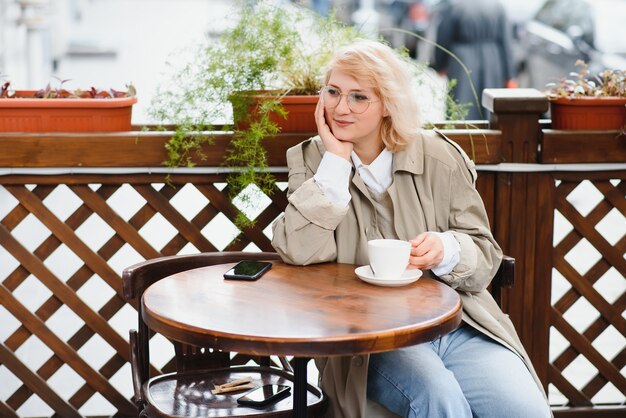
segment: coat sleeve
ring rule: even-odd
[[[331,203],[315,183],[313,177],[314,171],[305,161],[305,152],[313,153],[318,152],[311,140],[287,150],[287,161],[289,168],[288,189],[287,194],[289,203],[283,214],[273,224],[272,245],[286,263],[298,265],[305,265],[336,260],[337,250],[334,233],[337,226],[346,215],[348,207],[343,208]]]
[[[450,273],[439,277],[452,287],[461,291],[479,292],[487,288],[498,269],[502,258],[502,252],[491,232],[489,222],[483,201],[475,187],[476,172],[473,163],[460,147],[451,142],[456,150],[455,155],[458,164],[451,174],[449,181],[449,189],[450,203],[448,221],[448,227],[461,247],[460,260]]]

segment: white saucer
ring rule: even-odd
[[[403,286],[412,283],[419,279],[423,274],[421,270],[417,269],[406,269],[399,278],[395,279],[378,278],[374,276],[370,266],[368,264],[355,269],[355,272],[360,279],[368,283],[380,286],[392,286],[390,287]]]

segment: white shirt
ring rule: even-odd
[[[314,178],[315,182],[329,200],[333,203],[343,207],[347,206],[351,199],[349,191],[349,181],[352,165],[346,160],[330,152],[325,152]],[[370,165],[364,165],[353,150],[351,157],[352,161],[359,175],[367,187],[379,193],[386,191],[392,182],[392,170],[393,154],[386,149],[383,150]],[[442,262],[431,271],[439,276],[450,273],[460,259],[460,246],[451,232],[442,232],[430,231],[431,234],[435,234],[442,240],[444,255]]]

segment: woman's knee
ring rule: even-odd
[[[370,364],[370,371],[368,381],[368,398],[374,400],[399,415],[406,417],[472,417],[469,405],[452,373],[445,369],[437,373],[430,373],[421,375],[407,374],[399,378],[397,375],[390,375],[384,370],[377,369],[375,365]]]
[[[499,383],[493,382],[485,384],[481,390],[482,396],[476,397],[476,392],[474,391],[470,394],[466,393],[472,409],[477,417],[486,418],[492,417],[495,418],[505,417],[510,418],[525,418],[529,417],[538,418],[547,418],[551,416],[549,405],[541,390],[530,376],[518,376],[512,378],[506,382],[500,381]]]
[[[526,418],[530,417],[537,418],[547,418],[551,417],[550,408],[548,403],[542,396],[536,397],[528,396],[528,394],[521,394],[518,396],[505,399],[495,399],[490,408],[488,415],[477,414],[478,417],[492,417],[497,418],[501,417],[516,418]]]
[[[407,397],[413,399],[413,394],[420,394],[428,392],[444,393],[448,390],[456,388],[460,389],[454,375],[450,370],[446,369],[437,357],[427,358],[420,358],[407,356],[407,353],[390,353],[386,356],[374,355],[370,357],[368,376],[368,388],[392,388]]]

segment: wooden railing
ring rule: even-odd
[[[271,250],[269,226],[285,208],[285,150],[309,135],[279,135],[265,140],[270,162],[279,182],[273,195],[260,200],[255,226],[241,231],[234,227],[236,208],[229,199],[222,159],[231,135],[219,132],[214,145],[205,148],[208,158],[193,169],[164,170],[161,163],[165,158],[164,145],[171,133],[137,131],[105,134],[0,134],[0,319],[0,378],[5,396],[0,399],[0,416],[20,416],[37,397],[52,413],[64,417],[107,414],[136,415],[131,398],[127,330],[135,325],[134,307],[127,306],[121,298],[120,273],[125,266],[147,258],[191,252],[225,250]],[[539,119],[547,109],[546,99],[534,90],[487,90],[482,100],[490,112],[488,123],[473,124],[471,130],[462,124],[444,132],[459,143],[476,162],[480,173],[477,187],[484,199],[495,236],[505,252],[516,258],[516,286],[504,292],[503,303],[548,390],[556,416],[625,416],[626,380],[622,371],[626,363],[626,292],[626,137],[620,132],[570,132],[550,130],[549,121]],[[168,371],[173,365],[166,349],[162,362],[154,367]],[[92,412],[95,399],[106,406],[106,413]],[[582,194],[586,208],[582,212],[576,194]],[[24,355],[39,349],[37,357]],[[79,382],[68,388],[67,381]]]

